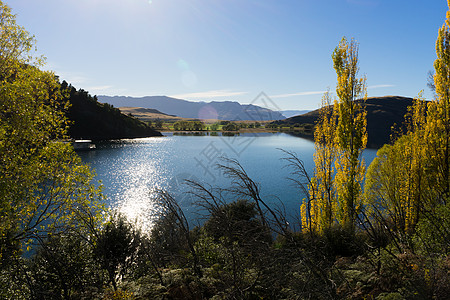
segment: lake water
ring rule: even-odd
[[[87,152],[78,152],[82,159],[96,170],[96,179],[101,181],[104,187],[103,191],[107,198],[107,205],[119,209],[131,219],[138,219],[146,226],[151,226],[152,218],[155,208],[154,201],[155,189],[163,189],[172,194],[190,219],[194,221],[196,208],[192,205],[194,199],[187,193],[190,188],[183,183],[184,179],[192,179],[206,184],[225,188],[231,185],[230,180],[224,177],[215,166],[221,162],[221,157],[237,159],[252,179],[260,185],[262,197],[266,202],[275,205],[281,201],[293,220],[298,214],[300,203],[305,196],[288,178],[291,174],[282,158],[286,156],[279,148],[296,153],[304,162],[311,175],[313,170],[314,143],[308,140],[282,133],[247,133],[236,136],[181,136],[166,132],[164,137],[133,139],[99,143],[96,150]],[[376,150],[367,149],[364,154],[367,166],[376,155]]]

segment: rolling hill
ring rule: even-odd
[[[158,119],[162,121],[169,122],[173,122],[183,120],[189,120],[189,119],[178,117],[173,115],[169,115],[161,112],[155,109],[151,109],[139,107],[119,107],[119,110],[123,113],[129,115],[131,115],[143,121],[154,121]]]
[[[205,119],[232,120],[249,120],[256,121],[279,120],[286,118],[281,113],[276,111],[250,104],[245,105],[232,101],[194,102],[163,96],[149,96],[137,98],[136,97],[114,96],[98,96],[99,102],[107,103],[117,107],[140,107],[144,108],[155,109],[166,114],[173,115],[184,118]]]
[[[386,96],[384,97],[374,97],[368,98],[364,104],[367,112],[367,124],[368,140],[367,147],[372,148],[378,148],[385,144],[390,142],[392,132],[391,128],[395,125],[398,127],[404,123],[404,117],[407,112],[407,108],[412,105],[414,99],[400,96]],[[284,120],[273,122],[278,125],[283,124],[315,124],[319,115],[319,110],[315,110],[305,114],[288,118]],[[357,100],[357,102],[362,102],[362,100]]]

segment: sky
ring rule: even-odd
[[[95,95],[146,96],[164,95],[194,101],[234,101],[257,104],[262,94],[268,97],[273,105],[281,110],[318,109],[323,94],[328,88],[333,92],[337,84],[331,56],[342,37],[353,38],[359,43],[359,57],[360,75],[367,76],[368,97],[392,95],[416,97],[422,89],[427,99],[434,97],[426,85],[428,72],[432,70],[435,57],[435,43],[439,29],[444,22],[448,8],[446,0],[199,0],[5,0],[17,17],[17,23],[36,37],[38,52],[47,58],[46,69],[54,71],[60,78]]]

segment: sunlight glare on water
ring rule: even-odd
[[[157,208],[155,205],[155,190],[164,188],[167,184],[167,170],[164,160],[164,149],[167,148],[163,144],[168,142],[168,139],[160,138],[147,138],[143,139],[123,140],[98,145],[97,150],[89,153],[81,153],[83,160],[88,161],[95,170],[97,174],[101,174],[102,183],[104,184],[104,192],[107,196],[108,206],[122,213],[132,222],[136,223],[145,231],[151,228]]]

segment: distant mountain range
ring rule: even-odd
[[[386,96],[384,97],[372,97],[367,99],[364,103],[367,113],[367,125],[368,141],[367,146],[371,148],[378,148],[391,141],[392,127],[396,124],[399,129],[404,122],[404,117],[407,112],[407,108],[413,104],[413,99],[399,96]],[[319,115],[319,109],[307,113],[284,120],[273,122],[277,124],[315,124]],[[362,103],[362,100],[355,100],[358,102]]]
[[[156,109],[166,114],[173,115],[184,118],[207,119],[230,120],[252,120],[256,121],[279,120],[286,118],[280,112],[250,104],[246,105],[231,101],[194,102],[163,96],[130,97],[122,96],[98,96],[99,102],[107,103],[117,107],[139,107],[151,109]]]

